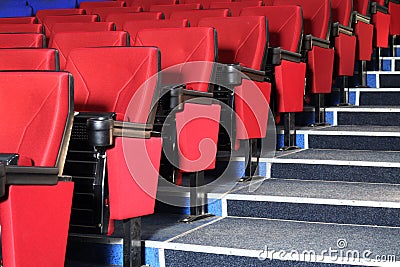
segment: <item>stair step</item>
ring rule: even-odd
[[[400,84],[400,71],[368,71],[367,74],[367,86],[371,87],[372,88],[389,88],[398,87]]]
[[[280,178],[282,177],[290,179],[311,180],[340,181],[354,182],[381,183],[400,184],[400,152],[388,151],[365,151],[325,149],[307,149],[305,150],[300,150],[280,156],[269,160],[271,164],[270,177],[275,178]]]
[[[395,261],[400,257],[398,250],[398,236],[400,232],[400,228],[390,227],[359,226],[351,225],[318,223],[265,219],[230,217],[224,217],[213,221],[163,242],[150,240],[145,241],[147,251],[151,248],[154,253],[154,258],[159,260],[157,266],[187,266],[188,262],[192,266],[293,266],[349,266],[353,265],[360,266],[394,266],[400,263]]]
[[[349,106],[347,107],[334,107],[326,108],[326,121],[334,126],[341,125],[364,125],[387,126],[400,126],[400,107],[398,106],[389,107],[381,106]]]
[[[400,88],[349,88],[349,103],[353,105],[360,106],[398,106],[400,102]]]

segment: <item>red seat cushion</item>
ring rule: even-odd
[[[208,10],[188,10],[172,12],[171,16],[169,17],[172,19],[188,19],[191,27],[197,27],[200,19],[208,17],[226,17],[230,16],[229,9],[212,9]]]
[[[0,35],[0,48],[40,48],[44,47],[45,43],[45,37],[43,34],[33,33],[3,33],[1,34]]]

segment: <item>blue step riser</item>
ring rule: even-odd
[[[400,222],[398,219],[399,209],[363,207],[340,205],[331,205],[277,202],[250,201],[234,200],[227,200],[227,206],[228,216],[253,217],[262,218],[303,221],[347,224],[374,225],[400,227]]]
[[[337,123],[339,125],[365,125],[386,126],[400,126],[400,113],[390,112],[338,112]],[[327,112],[327,117],[331,116],[331,112]]]
[[[271,176],[274,178],[282,178],[306,180],[314,180],[337,181],[357,182],[378,183],[383,183],[400,184],[400,168],[389,168],[362,166],[332,165],[310,164],[273,163],[271,169]]]
[[[400,151],[400,137],[362,136],[343,136],[339,135],[335,136],[327,135],[308,135],[308,144],[309,148],[328,149],[360,150],[369,150],[392,151]]]

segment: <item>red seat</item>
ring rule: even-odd
[[[14,72],[1,71],[0,76],[0,81],[2,85],[0,89],[0,113],[5,114],[12,114],[12,116],[3,116],[2,121],[7,126],[0,132],[0,153],[14,153],[19,154],[18,166],[6,166],[7,195],[0,201],[0,216],[2,251],[2,264],[13,267],[20,266],[64,266],[73,188],[72,182],[58,180],[58,174],[62,172],[65,159],[63,152],[67,149],[73,112],[73,99],[72,79],[70,74],[63,72]],[[26,167],[20,165],[31,165]]]
[[[169,19],[167,20],[141,20],[129,21],[125,22],[123,26],[123,30],[128,32],[130,36],[131,40],[131,43],[134,43],[135,38],[137,34],[140,30],[146,29],[157,28],[179,28],[188,27],[189,23],[187,19],[177,20]]]
[[[179,2],[182,4],[189,4],[198,3],[202,5],[204,9],[209,9],[211,4],[211,3],[216,2],[232,2],[232,0],[183,0]]]
[[[90,8],[105,7],[123,7],[126,5],[125,1],[103,1],[93,2],[87,1],[89,2],[82,1],[84,2],[80,2],[79,7],[82,9]]]
[[[41,23],[42,22],[44,17],[51,16],[57,16],[76,15],[83,15],[85,14],[85,10],[81,9],[73,8],[75,9],[52,9],[38,10],[36,14],[36,18],[37,18],[39,23]]]
[[[33,24],[37,22],[37,21],[36,17],[14,17],[12,18],[0,18],[0,24]]]
[[[1,24],[0,22],[0,33],[44,33],[43,26],[42,24]]]
[[[49,47],[58,49],[60,54],[60,69],[62,70],[65,68],[66,60],[70,52],[75,48],[90,47],[113,46],[129,46],[129,36],[127,32],[119,31],[105,31],[103,32],[67,32],[59,33],[55,34],[51,40],[50,39]]]
[[[59,16],[47,16],[43,18],[43,24],[45,28],[46,38],[49,38],[52,34],[52,27],[57,23],[78,23],[95,22],[99,20],[98,16],[96,15],[67,15],[63,16],[61,15]]]
[[[33,33],[3,33],[1,34],[0,35],[0,48],[40,48],[45,47],[46,42],[46,38],[43,34]]]
[[[390,15],[391,13],[390,20],[390,25],[389,30],[390,35],[400,35],[400,15],[399,17],[400,11],[400,3],[399,3],[396,1],[389,1],[388,6],[388,10]]]
[[[116,27],[114,23],[112,22],[87,22],[83,23],[55,23],[52,27],[52,36],[50,36],[50,40],[56,33],[65,32],[88,32],[109,31],[115,31]]]
[[[263,1],[255,0],[248,0],[250,1],[236,2],[211,2],[209,8],[212,9],[229,9],[231,13],[231,16],[239,16],[242,9],[248,7],[262,6],[263,5]]]
[[[354,27],[354,32],[357,38],[356,49],[356,60],[368,61],[371,60],[373,49],[373,44],[374,26],[372,25],[371,18],[367,16],[368,4],[369,0],[353,0],[353,9],[357,12],[353,14],[354,18],[354,22],[352,24],[353,29]]]
[[[141,12],[143,8],[139,7],[98,7],[96,8],[86,8],[86,12],[89,14],[95,14],[99,16],[100,17],[100,21],[105,21],[106,17],[111,14],[117,13],[121,14],[122,13],[130,13]]]
[[[150,6],[150,11],[155,12],[163,12],[165,19],[169,19],[172,13],[175,12],[185,10],[193,10],[202,9],[202,6],[199,4],[194,3],[193,4],[189,4],[169,5],[154,5]]]
[[[153,213],[157,188],[161,151],[161,138],[151,136],[153,120],[153,99],[157,92],[159,65],[159,52],[157,48],[127,47],[104,47],[102,48],[81,48],[73,50],[68,57],[66,68],[74,76],[75,86],[74,98],[76,110],[82,114],[76,116],[75,121],[81,120],[86,125],[86,118],[106,116],[105,112],[112,113],[114,129],[110,146],[105,146],[107,158],[108,188],[109,196],[100,196],[99,202],[92,205],[103,205],[107,201],[110,214],[110,225],[107,220],[101,216],[89,221],[92,225],[75,226],[73,230],[82,233],[113,233],[113,220],[124,220]],[[77,160],[66,165],[65,173],[73,176],[77,184],[86,182],[76,174],[79,165],[78,160],[85,161],[85,155],[75,151],[83,151],[89,149],[94,152],[92,145],[82,142],[81,133],[73,131],[68,157],[73,157]],[[98,172],[97,177],[103,182],[107,181],[105,176]],[[124,122],[119,134],[117,130],[118,122],[121,126]],[[73,215],[70,223],[77,224]],[[81,170],[85,173],[91,173],[90,167],[89,170]],[[103,151],[102,147],[98,146],[96,151]],[[106,189],[107,184],[100,188]],[[84,114],[91,111],[90,115]],[[82,217],[77,220],[82,221]]]
[[[0,49],[0,70],[55,70],[53,71],[59,70],[59,64],[58,51],[54,49],[50,49],[42,48],[44,49],[30,48],[23,49],[19,48],[12,48],[10,49]]]
[[[141,6],[143,9],[143,11],[151,11],[150,8],[153,5],[174,5],[178,3],[178,0],[128,0],[127,3],[128,6],[136,5],[137,6]]]
[[[178,11],[172,12],[170,18],[173,19],[188,19],[191,27],[195,27],[197,26],[200,19],[208,17],[226,17],[230,16],[230,14],[229,9],[212,9],[208,10],[190,10]]]
[[[116,25],[116,29],[118,30],[122,30],[123,26],[124,23],[128,21],[147,20],[159,20],[164,18],[164,16],[162,12],[141,12],[137,13],[117,13],[109,14],[105,19],[105,21],[114,22]]]
[[[374,46],[378,48],[388,48],[389,31],[391,16],[385,4],[386,1],[382,0],[378,0],[376,1],[370,1],[369,6],[368,15],[370,15],[372,19],[372,23],[374,24]]]

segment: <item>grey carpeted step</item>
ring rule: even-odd
[[[371,88],[349,88],[349,103],[353,105],[360,106],[398,106],[400,102],[400,88],[387,88],[383,89]]]

